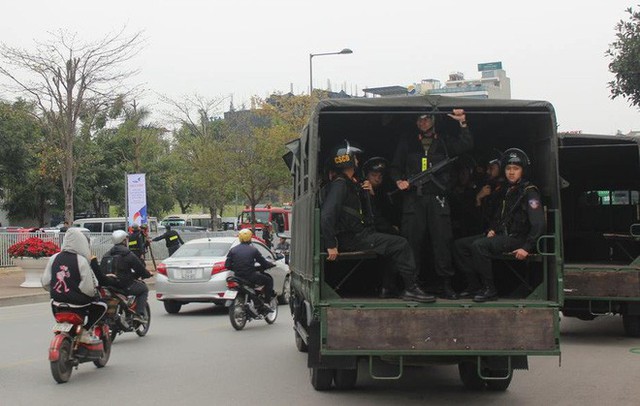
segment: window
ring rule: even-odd
[[[104,223],[104,231],[105,233],[110,232],[112,232],[116,230],[126,230],[126,226],[125,222],[108,222]]]
[[[84,223],[84,228],[86,228],[91,232],[102,232],[102,223]]]

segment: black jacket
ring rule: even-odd
[[[345,175],[340,174],[333,179],[326,187],[321,209],[321,230],[324,249],[337,248],[339,239],[343,245],[353,239],[357,233],[362,232],[366,227],[364,220],[360,197],[360,186],[352,180],[348,179]]]
[[[185,243],[184,242],[178,233],[174,230],[171,230],[167,231],[163,234],[152,239],[152,241],[159,241],[163,239],[165,239],[165,243],[167,248],[172,247],[178,245],[178,246]]]
[[[50,280],[50,294],[52,299],[56,301],[80,305],[91,303],[95,298],[84,293],[80,288],[81,277],[78,262],[78,254],[70,252],[62,251],[57,255],[52,264],[53,276]]]
[[[404,180],[445,160],[471,150],[473,146],[473,139],[468,127],[460,128],[460,133],[456,135],[446,135],[434,134],[432,142],[426,153],[417,132],[402,137],[397,145],[390,169],[391,179],[395,182]],[[452,186],[451,167],[442,169],[436,176],[437,180],[447,189],[443,191],[432,182],[424,186],[422,193],[441,194],[449,191]],[[427,158],[427,168],[423,168],[423,158]]]
[[[225,263],[226,268],[233,271],[236,276],[245,277],[259,270],[254,265],[257,261],[262,267],[262,269],[268,269],[276,265],[264,258],[257,248],[250,243],[242,243],[232,248],[228,253]]]
[[[490,224],[490,229],[495,231],[498,234],[508,235],[514,237],[524,239],[523,249],[530,253],[535,250],[538,237],[544,232],[545,226],[544,212],[541,201],[539,192],[536,186],[524,180],[514,185],[505,184],[500,193],[500,203]]]
[[[138,257],[122,244],[118,244],[111,248],[107,255],[118,256],[116,277],[118,277],[117,287],[125,288],[129,287],[137,278],[145,279],[151,277],[151,275],[147,270],[145,265]]]
[[[128,246],[131,251],[140,253],[140,252],[144,253],[146,250],[146,237],[140,230],[131,232],[129,235],[129,241]]]

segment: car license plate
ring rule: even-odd
[[[235,299],[237,295],[237,291],[233,290],[226,290],[224,295],[223,298],[224,299],[231,300]]]
[[[55,323],[52,329],[52,331],[63,332],[68,332],[72,329],[73,325],[74,324],[68,323]]]
[[[189,280],[196,279],[198,275],[197,274],[197,269],[183,269],[182,272],[182,279]]]

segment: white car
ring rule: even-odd
[[[238,237],[212,237],[191,240],[185,243],[171,256],[158,265],[155,286],[157,299],[163,302],[166,312],[173,314],[178,313],[183,305],[192,302],[210,302],[220,305],[224,304],[223,296],[227,288],[226,279],[231,271],[224,267],[227,254],[231,248],[239,244]],[[252,243],[268,261],[275,262],[276,266],[265,271],[274,279],[274,288],[280,304],[288,304],[290,283],[289,268],[285,263],[283,255],[275,254],[261,242],[254,239]]]

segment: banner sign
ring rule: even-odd
[[[147,224],[148,221],[147,214],[146,189],[145,174],[127,174],[127,192],[128,224],[129,226],[135,223],[139,225],[143,224]]]

